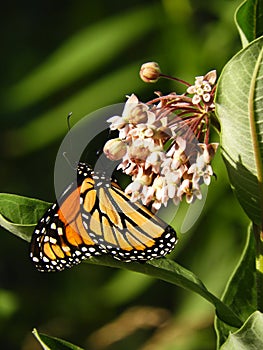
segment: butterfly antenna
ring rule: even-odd
[[[71,128],[70,121],[70,119],[73,113],[71,112],[69,112],[67,118],[67,119],[68,132],[70,132]]]
[[[70,119],[72,115],[72,112],[69,112],[67,118],[67,124],[69,137],[69,141],[70,145],[69,144],[70,150],[71,154],[72,152],[72,148],[73,150],[72,146],[71,131]]]
[[[67,118],[67,125],[69,136],[69,140],[70,146],[69,144],[70,152],[71,154],[72,152],[72,144],[71,133],[70,135],[71,131],[71,128],[70,119],[72,115],[72,112],[69,112]],[[66,150],[64,153],[63,151],[63,156],[69,165],[73,170],[76,170],[76,166],[73,165],[69,157],[68,156]]]

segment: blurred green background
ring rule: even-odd
[[[163,72],[193,82],[195,76],[204,74],[211,69],[217,69],[218,75],[225,64],[241,47],[232,15],[241,0],[183,1],[179,0],[147,1],[131,0],[126,2],[99,0],[92,2],[78,0],[50,1],[15,1],[2,4],[2,14],[0,23],[2,36],[1,45],[1,192],[9,192],[42,199],[51,202],[55,200],[53,180],[53,169],[58,148],[67,131],[66,116],[72,110],[74,123],[87,114],[106,105],[125,101],[125,95],[134,92],[143,102],[151,99],[155,90],[180,92],[181,87],[172,82],[163,80],[153,85],[143,83],[138,76],[140,65],[146,61],[158,61]],[[172,350],[210,350],[215,348],[215,334],[213,328],[214,308],[198,296],[157,280],[131,272],[84,264],[62,273],[41,274],[35,271],[29,260],[27,244],[1,228],[0,248],[0,348],[7,350],[33,350],[40,349],[30,332],[35,326],[41,332],[68,340],[86,349],[97,350]],[[247,221],[231,191],[220,155],[218,153],[213,167],[218,179],[213,179],[202,216],[191,231],[183,235],[171,257],[198,275],[212,292],[220,296],[231,273],[240,256],[245,240]]]

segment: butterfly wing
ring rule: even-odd
[[[30,257],[37,269],[44,272],[55,271],[60,271],[64,269],[80,263],[83,260],[101,254],[100,250],[94,243],[83,226],[80,211],[80,185],[83,180],[82,168],[78,166],[78,185],[72,183],[63,194],[59,201],[51,206],[40,220],[35,229],[32,236],[30,248]],[[86,170],[91,174],[91,169],[86,166]]]
[[[105,176],[101,174],[96,174],[92,177],[86,177],[82,183],[80,196],[81,200],[81,209],[83,224],[86,230],[93,241],[103,251],[107,252],[117,259],[125,261],[143,261],[162,257],[170,252],[174,247],[177,240],[176,233],[171,226],[168,225],[151,212],[144,206],[130,201],[130,197],[123,192],[116,183],[107,181]]]
[[[102,172],[95,174],[85,163],[78,163],[78,185],[72,183],[63,194],[59,201],[52,205],[40,220],[33,233],[30,248],[30,256],[34,264],[39,271],[60,271],[79,263],[85,259],[105,253],[111,254],[114,258],[125,261],[143,261],[161,257],[169,253],[177,242],[176,232],[168,225],[152,213],[144,206],[130,201],[130,197],[123,192],[116,183],[108,181]]]

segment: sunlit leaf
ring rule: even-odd
[[[83,349],[79,347],[64,340],[54,337],[53,337],[40,333],[39,334],[35,328],[32,332],[35,337],[44,350],[83,350]]]
[[[35,226],[40,218],[51,204],[37,199],[34,199],[12,194],[2,193],[0,195],[0,225],[17,236],[23,239],[23,240],[30,241],[33,230]]]
[[[216,101],[216,108],[218,117],[221,124],[221,147],[222,153],[228,172],[230,180],[239,201],[246,213],[253,222],[257,223],[261,223],[263,218],[263,125],[263,101],[262,97],[263,85],[263,36],[239,52],[225,67],[218,83]]]
[[[241,329],[236,332],[229,335],[228,339],[225,343],[219,350],[250,350],[254,349],[256,350],[263,349],[263,314],[257,311],[251,315],[244,324]]]

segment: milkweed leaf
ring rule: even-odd
[[[247,319],[257,308],[256,281],[255,256],[255,245],[252,227],[249,227],[247,241],[243,254],[233,274],[230,279],[223,296],[222,301],[227,305],[238,315],[243,319]],[[216,320],[216,328],[218,336],[218,346],[222,345],[226,340],[229,334],[229,332],[234,330],[218,318]]]
[[[221,147],[222,153],[228,172],[229,178],[239,201],[249,218],[256,224],[260,224],[263,219],[263,125],[263,101],[262,97],[263,85],[263,36],[253,42],[231,59],[224,69],[218,83],[216,99],[216,110],[221,126]]]
[[[243,323],[234,312],[229,308],[219,299],[214,294],[210,293],[198,277],[191,272],[170,259],[164,258],[148,261],[145,263],[130,262],[132,263],[124,263],[106,256],[99,257],[94,257],[84,262],[107,266],[126,269],[148,275],[178,286],[190,291],[197,293],[215,306],[217,315],[223,321],[235,327],[240,327]]]
[[[142,273],[168,282],[194,292],[200,295],[215,306],[217,314],[222,320],[236,327],[241,326],[242,322],[232,311],[215,296],[209,292],[197,276],[192,273],[175,262],[166,258],[153,260],[146,263],[127,263],[121,262],[108,256],[89,259],[85,261],[95,264],[126,269]],[[33,229],[38,221],[50,204],[39,200],[24,197],[10,194],[0,194],[0,212],[4,219],[0,220],[0,224],[8,230],[21,238],[25,240],[30,241]]]
[[[1,193],[0,196],[0,225],[17,236],[23,239],[23,240],[30,241],[33,230],[39,219],[44,213],[51,204],[37,199],[29,198],[13,194]]]
[[[244,47],[257,38],[263,35],[263,22],[262,18],[263,10],[263,0],[245,0],[239,7],[236,12],[235,16],[235,20],[241,39],[243,48]]]
[[[35,329],[32,332],[35,337],[44,350],[83,350],[83,349],[73,344],[61,339],[54,337],[53,337],[40,333]]]
[[[263,314],[257,311],[251,315],[240,329],[234,333],[230,333],[229,337],[225,343],[219,350],[240,350],[263,349]]]

